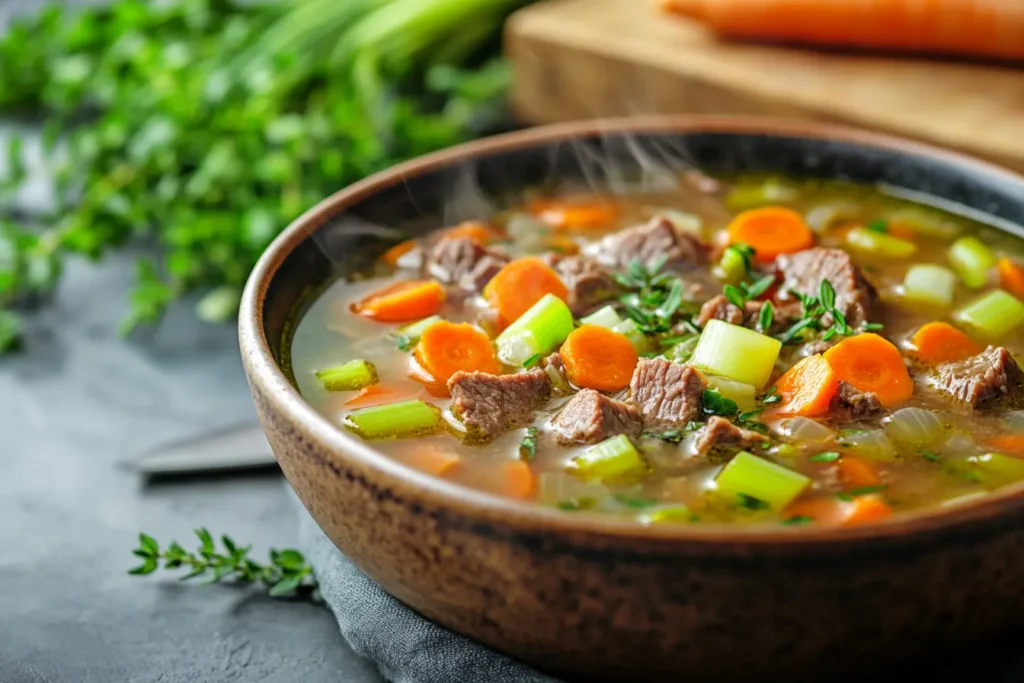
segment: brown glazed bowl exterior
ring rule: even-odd
[[[266,251],[247,284],[240,315],[240,343],[245,368],[260,419],[286,477],[316,521],[337,546],[384,589],[427,618],[549,672],[579,680],[693,680],[810,678],[874,669],[911,655],[970,641],[1017,621],[1024,608],[1024,502],[1019,486],[973,503],[852,529],[782,528],[763,531],[698,525],[647,527],[584,513],[569,514],[490,496],[408,469],[332,424],[304,402],[289,379],[288,339],[304,303],[326,281],[371,260],[387,246],[377,229],[424,215],[423,229],[485,214],[491,198],[563,177],[589,177],[613,188],[622,187],[619,171],[653,181],[684,162],[721,172],[752,171],[881,183],[958,202],[1008,230],[1024,223],[1024,179],[992,165],[917,144],[842,128],[749,119],[669,118],[587,122],[534,129],[478,141],[405,163],[340,191],[299,218]]]

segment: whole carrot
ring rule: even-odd
[[[1024,3],[1004,0],[658,0],[664,10],[700,20],[720,34],[734,37],[803,43],[830,46],[873,48],[889,50],[954,54],[1015,60],[1024,59]]]

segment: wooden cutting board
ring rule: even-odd
[[[1024,170],[1024,68],[939,60],[830,52],[719,41],[696,22],[659,14],[648,0],[551,0],[527,7],[511,17],[506,27],[506,51],[514,66],[513,107],[526,122],[542,123],[603,116],[660,113],[711,113],[758,114],[840,122],[880,130],[951,147]]]

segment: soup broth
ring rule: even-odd
[[[1019,412],[1022,376],[1015,359],[1024,349],[1019,327],[1024,321],[1024,249],[1018,237],[866,187],[742,177],[727,183],[682,178],[679,191],[615,196],[568,194],[533,197],[499,214],[387,246],[371,270],[331,284],[305,313],[291,341],[292,367],[300,393],[325,417],[401,463],[476,489],[577,513],[587,511],[628,517],[645,524],[855,525],[927,507],[955,505],[1024,478],[1024,412]]]

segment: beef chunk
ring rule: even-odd
[[[700,417],[700,401],[707,384],[705,378],[694,368],[673,363],[663,358],[641,358],[630,381],[632,400],[639,408],[648,430],[657,431],[683,428],[687,423]]]
[[[698,455],[705,455],[713,451],[726,447],[734,447],[740,449],[752,447],[763,442],[768,441],[768,437],[757,432],[740,428],[728,420],[718,416],[713,416],[699,432],[695,445]]]
[[[830,404],[830,414],[835,421],[842,422],[854,421],[877,415],[885,409],[874,392],[863,392],[846,382],[840,381],[837,393],[833,398]]]
[[[450,237],[439,240],[431,249],[426,265],[427,274],[446,284],[457,284],[469,290],[480,291],[487,282],[509,260],[504,255],[486,248],[467,237]]]
[[[538,368],[510,375],[495,375],[479,372],[458,372],[449,379],[448,386],[452,396],[451,407],[452,412],[466,427],[471,438],[485,441],[492,439],[503,431],[523,426],[532,421],[534,412],[546,402],[550,395],[550,381],[544,370]]]
[[[790,289],[807,296],[819,296],[821,281],[828,278],[835,291],[836,308],[842,312],[851,327],[858,327],[872,319],[877,301],[876,291],[847,253],[838,249],[815,248],[792,254],[779,255],[776,263],[784,279],[779,296],[785,296]],[[826,313],[826,324],[831,317]]]
[[[746,318],[746,312],[731,302],[723,295],[718,295],[705,303],[701,308],[696,322],[703,328],[710,320],[715,319],[721,320],[736,325],[742,325]]]
[[[975,408],[986,407],[1004,396],[1018,392],[1024,380],[1024,375],[1008,350],[1003,347],[989,346],[984,352],[964,360],[940,365],[937,369],[937,376],[934,382],[939,389],[947,393],[953,398]]]
[[[592,389],[584,389],[575,395],[558,414],[552,422],[558,440],[562,445],[579,444],[594,444],[619,434],[625,434],[631,438],[637,438],[643,430],[643,421],[638,410],[634,406],[608,397]]]
[[[634,261],[638,261],[649,269],[664,257],[665,261],[664,268],[668,270],[678,270],[701,264],[705,260],[706,246],[694,236],[676,230],[670,221],[663,217],[656,217],[646,224],[628,228],[605,238],[600,245],[599,257],[601,261],[613,267],[624,268]]]
[[[590,312],[600,304],[615,297],[618,292],[618,288],[612,276],[599,264],[583,256],[571,256],[549,255],[545,260],[556,272],[568,288],[568,298],[567,302],[575,317],[580,317]]]

